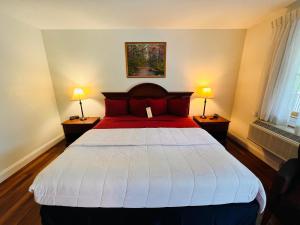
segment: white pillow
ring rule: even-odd
[[[151,107],[147,107],[146,109],[147,115],[148,118],[152,118],[153,117]]]

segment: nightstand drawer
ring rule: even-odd
[[[67,125],[63,126],[65,134],[73,134],[84,133],[89,130],[93,128],[93,125]]]
[[[204,123],[200,125],[201,127],[202,128],[208,131],[209,132],[226,132],[227,134],[228,126],[230,124],[226,123],[218,123],[217,127],[216,124],[210,123],[208,124]]]
[[[98,117],[89,117],[85,120],[82,120],[82,121],[78,119],[74,120],[68,120],[63,122],[62,124],[66,140],[66,144],[68,145],[75,141],[78,138],[83,134],[94,127],[100,120],[100,118]]]
[[[194,116],[193,118],[196,123],[203,129],[207,131],[209,133],[216,139],[221,143],[224,145],[226,141],[227,134],[228,128],[230,121],[222,117],[214,118],[212,117],[202,118],[198,116]]]

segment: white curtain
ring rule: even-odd
[[[300,71],[300,9],[291,12],[279,18],[272,22],[273,34],[272,47],[269,61],[266,72],[268,76],[268,78],[262,103],[260,110],[260,119],[277,124],[286,124],[288,121],[292,110],[296,95],[297,90],[296,83],[296,78]]]

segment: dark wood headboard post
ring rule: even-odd
[[[133,97],[134,98],[164,98],[162,97],[168,98],[172,98],[177,97],[181,98],[182,97],[186,97],[190,98],[190,96],[194,93],[192,92],[169,92],[164,88],[157,84],[151,83],[143,83],[137,85],[133,87],[127,92],[102,92],[103,95],[107,98],[112,99],[129,98]]]

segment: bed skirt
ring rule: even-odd
[[[239,203],[219,205],[205,206],[182,207],[166,208],[95,208],[62,207],[58,206],[41,206],[41,217],[43,225],[255,225],[258,212],[259,206],[256,200],[249,203]]]

